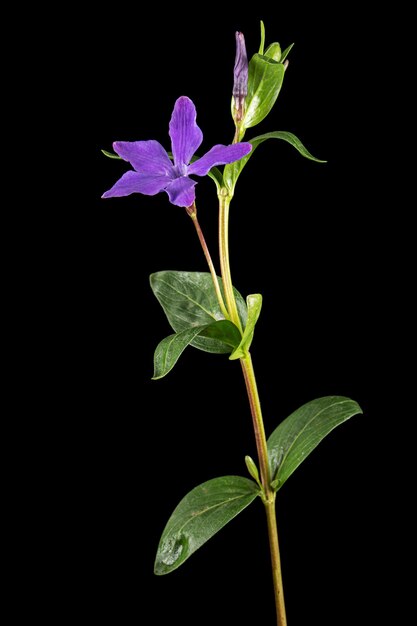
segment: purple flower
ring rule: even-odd
[[[166,191],[172,204],[183,207],[190,207],[195,202],[195,181],[189,175],[205,176],[213,166],[235,162],[248,154],[251,149],[250,143],[238,143],[226,146],[216,145],[200,158],[190,163],[193,156],[203,141],[203,133],[196,123],[196,110],[194,104],[188,97],[182,96],[176,101],[169,126],[173,158],[173,163],[160,143],[156,140],[128,142],[115,142],[112,147],[120,157],[130,163],[134,169],[127,172],[118,180],[112,188],[103,194],[102,198],[127,196],[133,193],[141,193],[147,195],[154,195],[162,191]]]

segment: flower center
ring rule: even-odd
[[[175,165],[174,168],[175,177],[177,178],[188,175],[187,174],[187,166],[184,164],[178,164],[180,165]]]

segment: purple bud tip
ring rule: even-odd
[[[243,33],[240,32],[236,32],[236,53],[234,69],[234,74],[233,97],[240,99],[246,97],[248,92],[247,86],[248,82],[248,62],[245,41]]]

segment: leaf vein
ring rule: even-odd
[[[197,518],[207,512],[211,510],[222,506],[233,501],[240,499],[245,498],[253,494],[241,494],[241,495],[230,498],[221,502],[208,507],[201,511],[193,515],[177,530],[176,529],[175,533],[182,532],[185,527],[193,520]],[[253,495],[256,496],[256,494]]]

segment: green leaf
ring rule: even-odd
[[[225,476],[210,480],[196,487],[183,498],[170,517],[161,537],[158,548],[154,568],[155,574],[160,575],[169,573],[176,569],[199,548],[253,501],[259,493],[259,489],[253,481],[239,476]]]
[[[184,350],[201,331],[205,326],[201,327],[197,326],[169,336],[162,340],[158,345],[155,351],[154,358],[154,374],[152,378],[154,380],[164,377],[174,366]]]
[[[327,161],[319,159],[315,157],[309,152],[298,138],[292,133],[285,131],[274,131],[262,135],[248,141],[252,144],[252,150],[249,156],[252,154],[256,147],[258,147],[260,144],[269,139],[280,139],[290,143],[293,147],[297,149],[300,154],[304,157],[319,163],[326,163]],[[247,159],[249,157],[243,157]]]
[[[287,57],[294,45],[294,43],[293,43],[290,45],[282,52],[280,61],[281,61],[283,64]]]
[[[277,98],[281,88],[285,72],[283,64],[277,62],[271,58],[258,53],[254,55],[249,63],[248,88],[248,94],[246,100],[246,109],[243,121],[243,127],[249,128],[259,124],[268,114],[272,108]]]
[[[101,152],[107,157],[112,159],[123,160],[121,157],[116,154],[109,152],[105,150],[101,149]]]
[[[251,152],[240,160],[234,163],[225,166],[223,175],[225,184],[233,192],[237,180],[244,167],[255,151],[257,147],[267,140],[270,139],[281,139],[291,144],[304,157],[319,163],[326,163],[327,161],[318,159],[311,154],[294,134],[286,131],[273,131],[248,140],[252,147]]]
[[[273,42],[275,43],[270,44],[265,52],[265,56],[273,59],[274,61],[279,62],[281,61],[281,56],[282,56],[280,44],[277,42]]]
[[[247,303],[248,317],[242,338],[239,344],[230,356],[229,359],[234,360],[245,357],[248,352],[253,339],[255,326],[260,314],[262,303],[262,298],[261,294],[252,294],[247,296]]]
[[[154,380],[160,379],[170,372],[187,346],[190,345],[194,338],[199,335],[215,338],[229,346],[229,352],[238,345],[241,337],[240,333],[236,326],[231,322],[227,320],[222,320],[207,325],[191,327],[178,333],[172,334],[161,341],[156,348],[154,356],[154,374],[152,378]]]
[[[313,400],[302,406],[283,421],[275,430],[268,439],[268,447],[270,463],[271,477],[277,490],[282,487],[286,480],[323,439],[337,426],[354,415],[362,413],[360,406],[354,401],[348,398],[340,396],[328,396]]]
[[[261,38],[259,50],[259,54],[263,55],[264,51],[265,39],[265,30],[264,23],[261,19],[260,23],[261,37]]]
[[[215,182],[217,188],[217,192],[220,193],[220,191],[223,186],[223,176],[221,172],[217,167],[213,167],[208,173],[207,175]]]
[[[224,319],[217,300],[210,273],[200,272],[172,271],[163,271],[155,273],[150,276],[151,288],[162,307],[172,328],[178,333],[191,327],[208,325]],[[207,336],[198,335],[191,341],[191,345],[199,349],[214,353],[231,353],[230,344],[215,336],[216,331],[208,331]],[[247,314],[245,302],[237,290],[234,290],[239,314],[243,328],[246,324]],[[219,277],[219,282],[222,289],[222,282]]]
[[[235,324],[228,320],[220,320],[206,326],[202,329],[200,336],[218,340],[230,347],[229,348],[229,352],[237,347],[241,339],[241,334],[239,330],[235,325]]]

